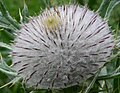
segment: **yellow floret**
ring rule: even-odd
[[[60,26],[61,22],[60,18],[58,17],[60,16],[55,15],[51,15],[47,17],[44,21],[44,23],[45,27],[49,28],[47,29],[51,31],[52,30],[54,30]]]

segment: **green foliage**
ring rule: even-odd
[[[103,0],[103,1],[99,9],[98,10],[98,11],[101,15],[102,16],[108,19],[109,19],[110,16],[113,9],[116,5],[120,3],[120,0]]]
[[[11,24],[14,28],[19,29],[20,29],[20,27],[18,23],[10,16],[3,3],[1,1],[0,4],[0,8],[2,15],[1,16],[3,19],[4,17],[7,22],[4,21],[4,23],[10,22],[9,23],[10,26]],[[5,26],[2,28],[6,27],[8,26]],[[10,28],[12,28],[11,26]],[[4,25],[4,24],[3,23],[3,25]]]
[[[64,4],[77,3],[81,5],[87,5],[90,9],[95,10],[104,18],[109,19],[109,23],[115,31],[113,33],[115,37],[118,41],[117,43],[120,43],[118,38],[120,34],[120,10],[119,12],[120,7],[119,2],[120,4],[120,0],[75,0],[28,0],[24,1],[26,0],[0,0],[0,55],[1,53],[0,58],[0,86],[2,86],[0,89],[0,93],[28,93],[33,89],[27,89],[22,85],[20,76],[15,78],[16,74],[15,71],[10,68],[12,62],[9,54],[12,49],[11,50],[11,45],[10,45],[15,36],[14,33],[18,29],[20,29],[20,23],[27,23],[30,16],[36,16],[36,14],[39,14],[44,9],[47,7],[52,6],[60,5]],[[81,86],[75,86],[67,88],[60,90],[37,90],[30,92],[33,93],[120,93],[120,46],[115,46],[114,53],[112,59],[104,66],[99,75],[99,70],[97,74],[89,80],[85,82],[86,83]],[[9,85],[13,84],[12,85],[12,86]]]
[[[20,21],[21,23],[25,23],[28,22],[29,15],[29,11],[27,6],[24,0],[24,7],[21,14],[21,11],[20,14]]]

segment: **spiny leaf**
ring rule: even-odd
[[[120,89],[119,88],[120,88],[120,77],[114,79],[114,81],[113,80],[114,84],[113,84],[113,90],[115,90],[116,89],[115,93],[119,93],[120,92]],[[118,57],[116,62],[116,67],[115,68],[119,68],[120,65],[120,58]],[[120,70],[119,70],[120,71]],[[117,88],[117,89],[116,88]]]
[[[101,70],[100,68],[97,73],[95,75],[92,81],[87,88],[84,93],[89,93],[95,82],[98,77],[99,74]]]
[[[96,11],[100,13],[99,14],[103,17],[104,17],[108,6],[110,2],[110,0],[103,0],[98,10]]]
[[[29,14],[28,8],[25,2],[25,0],[24,1],[24,7],[21,14],[21,20],[20,18],[21,23],[27,23],[28,22]]]
[[[113,75],[113,73],[108,75],[100,76],[96,79],[100,80],[105,80],[109,79],[116,78],[120,77],[120,72],[116,73],[114,73]]]
[[[109,58],[108,62],[107,62],[103,65],[105,66],[111,62],[113,61],[110,61],[116,58],[116,57],[120,55],[120,51],[119,50],[116,54],[112,55],[110,59]]]
[[[6,48],[10,50],[11,50],[13,49],[9,46],[11,45],[5,44],[7,43],[0,42],[0,47],[2,47]]]
[[[4,24],[9,25],[9,23],[3,16],[1,12],[0,13],[0,23]]]
[[[3,28],[8,29],[14,31],[16,28],[3,16],[1,12],[0,13],[0,27]]]
[[[0,71],[4,73],[9,75],[16,76],[17,74],[14,70],[7,65],[2,58],[2,55],[0,53],[0,59],[1,57],[0,62]]]
[[[120,0],[111,0],[111,1],[108,7],[106,12],[105,17],[106,18],[108,19],[109,18],[114,7],[120,3]]]
[[[17,77],[15,78],[9,82],[2,86],[0,88],[1,89],[11,84],[11,87],[13,85],[21,79],[21,77]]]
[[[16,29],[20,29],[20,25],[15,21],[16,20],[12,18],[6,9],[6,8],[2,2],[1,0],[0,2],[0,9],[3,16],[3,18],[4,18],[12,24]]]
[[[109,19],[109,18],[114,7],[120,3],[120,0],[103,0],[102,4],[101,5],[98,10],[98,11],[100,14],[102,16],[107,19]]]

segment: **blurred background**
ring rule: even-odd
[[[22,10],[24,6],[24,1],[22,0],[3,0],[4,4],[5,4],[6,8],[9,12],[11,16],[17,20],[19,22],[20,22],[19,11],[23,11]],[[38,16],[36,15],[40,14],[41,10],[42,10],[46,7],[49,0],[27,0],[25,1],[27,6],[28,6],[30,16]],[[112,30],[115,30],[115,32],[120,33],[118,31],[120,28],[120,5],[117,5],[112,12],[111,17],[110,15],[109,25],[112,26]],[[0,89],[0,93],[25,93],[25,89],[21,86],[23,86],[19,81],[17,84],[3,88],[4,89]],[[99,7],[102,1],[103,0],[77,0],[77,3],[81,5],[86,5],[88,6],[90,10],[96,11]],[[6,31],[4,31],[1,27],[0,29],[0,42],[3,42],[8,44],[11,43],[11,42],[14,38]],[[0,47],[0,51],[3,57],[3,58],[8,65],[12,64],[11,59],[8,54],[9,50],[8,50],[4,48]],[[4,73],[0,72],[0,86],[1,86],[10,81],[11,79],[11,77],[5,75]],[[70,91],[77,90],[77,87],[76,87],[74,88],[72,89],[74,90],[69,89],[69,91],[65,93],[73,93],[75,92],[70,92]],[[62,0],[64,4],[69,2],[69,0],[64,0],[64,1]],[[39,92],[36,93],[48,93],[43,91]],[[55,0],[57,3],[61,1],[59,0]],[[98,93],[96,92],[95,92],[93,93]]]

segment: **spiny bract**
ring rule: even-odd
[[[75,5],[64,5],[66,6],[62,6],[54,8],[46,9],[43,13],[36,17],[30,18],[29,23],[23,24],[22,24],[21,28],[18,32],[15,40],[14,40],[12,56],[13,56],[13,67],[17,72],[19,76],[23,77],[23,79],[27,87],[33,87],[39,89],[46,89],[51,88],[55,89],[68,87],[71,86],[80,84],[80,83],[89,78],[107,61],[111,54],[111,52],[114,46],[114,40],[108,25],[107,22],[102,19],[98,14],[93,12],[86,8]]]

